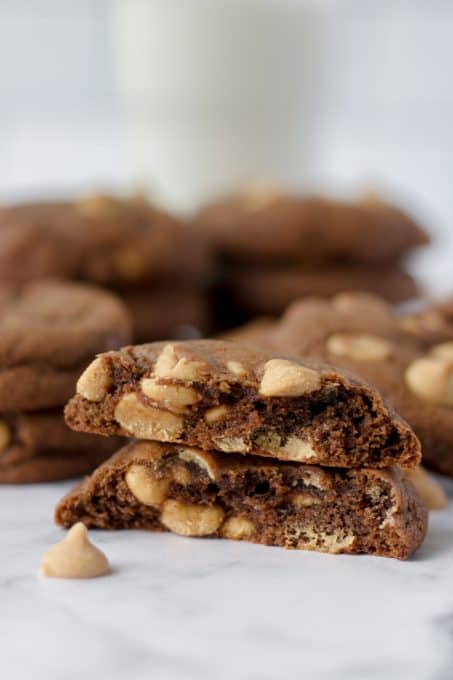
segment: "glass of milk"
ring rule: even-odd
[[[309,180],[315,164],[317,135],[325,56],[325,4],[319,0],[137,0],[116,0],[113,29],[117,80],[123,109],[127,143],[135,181],[178,209],[190,210],[201,201],[250,181],[271,180],[291,185]]]

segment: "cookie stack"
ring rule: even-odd
[[[279,315],[292,300],[309,295],[331,296],[343,291],[366,291],[378,294],[391,302],[401,302],[417,296],[417,283],[404,269],[404,259],[411,250],[428,242],[427,234],[404,212],[375,198],[349,203],[323,198],[281,194],[270,187],[258,186],[205,206],[194,219],[194,226],[217,253],[222,269],[216,291],[217,307],[228,311],[219,320],[219,327],[238,324],[251,316],[264,314]]]
[[[408,426],[386,407],[379,394],[357,380],[326,366],[243,347],[233,342],[210,340],[179,343],[154,343],[99,355],[78,380],[76,395],[66,407],[66,422],[77,431],[113,436],[137,437],[61,501],[56,511],[56,522],[68,527],[79,521],[98,528],[138,528],[168,530],[187,536],[216,536],[286,547],[337,553],[361,553],[406,558],[421,544],[426,530],[427,512],[416,491],[397,466],[414,467],[420,460],[419,442]]]
[[[374,386],[408,422],[422,443],[423,461],[428,467],[453,477],[453,326],[448,315],[448,307],[437,305],[415,316],[403,317],[396,314],[387,302],[375,296],[351,293],[337,296],[331,300],[321,299],[305,299],[291,305],[281,320],[268,333],[265,340],[282,351],[327,362],[340,368],[352,371]]]
[[[206,246],[179,220],[150,204],[140,196],[124,199],[103,195],[95,195],[71,202],[45,203],[16,205],[0,209],[0,282],[14,283],[35,280],[45,276],[84,281],[110,288],[122,297],[133,316],[135,341],[146,341],[190,333],[188,326],[203,330],[207,321],[208,308],[204,288],[210,269],[210,257]]]
[[[0,483],[19,483],[58,480],[87,473],[114,451],[121,441],[118,437],[101,441],[91,435],[73,432],[66,426],[63,416],[63,406],[71,394],[76,380],[94,353],[123,345],[130,337],[131,323],[124,305],[111,294],[87,285],[47,281],[23,286],[3,286],[0,290]]]

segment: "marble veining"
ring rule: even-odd
[[[114,569],[109,576],[89,581],[44,580],[36,575],[42,551],[62,537],[62,530],[53,526],[52,513],[56,501],[71,487],[66,483],[18,487],[0,487],[0,677],[5,680],[84,680],[97,676],[114,680],[232,680],[268,680],[305,677],[311,680],[450,680],[453,676],[453,502],[446,510],[432,514],[427,541],[414,558],[404,563],[391,559],[326,555],[269,548],[224,540],[188,539],[172,535],[141,532],[91,532],[91,538],[108,556]],[[446,484],[453,501],[453,484]]]

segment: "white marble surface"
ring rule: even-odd
[[[0,675],[3,680],[83,680],[92,678],[174,680],[267,680],[296,678],[354,680],[450,680],[453,675],[453,502],[447,510],[432,515],[428,537],[422,549],[408,562],[372,557],[333,556],[277,549],[219,540],[195,539],[142,532],[91,532],[92,540],[106,552],[114,570],[109,576],[89,581],[64,581],[38,578],[37,571],[41,553],[64,534],[52,524],[53,506],[71,484],[59,484],[0,488]]]

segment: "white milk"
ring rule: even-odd
[[[324,4],[318,0],[301,0],[294,2],[278,0],[116,0],[114,21],[114,40],[119,90],[124,107],[127,137],[135,180],[178,208],[191,209],[200,201],[251,180],[270,179],[297,184],[309,178],[313,166],[325,50],[324,29]]]

